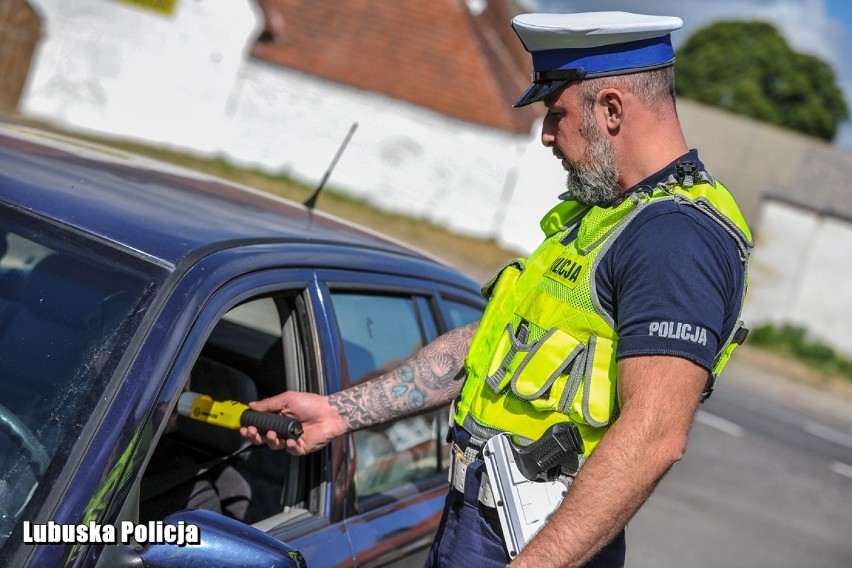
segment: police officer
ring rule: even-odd
[[[395,370],[372,381],[326,397],[307,393],[286,393],[252,404],[253,408],[299,418],[306,429],[300,440],[280,440],[273,434],[243,429],[246,439],[299,454],[316,450],[335,437],[413,412],[389,393],[401,381],[415,381],[430,408],[455,399],[454,472],[442,522],[429,557],[430,566],[505,566],[623,566],[625,555],[624,528],[671,466],[683,456],[695,412],[743,334],[739,320],[745,289],[747,259],[752,243],[748,227],[727,189],[707,173],[696,152],[687,147],[676,113],[671,32],[682,27],[681,19],[613,12],[573,14],[528,14],[515,17],[511,25],[533,58],[533,82],[514,106],[541,102],[547,110],[540,138],[568,171],[566,192],[542,221],[545,241],[529,258],[512,261],[483,289],[490,301],[481,321],[441,336]],[[581,467],[562,502],[544,526],[514,558],[508,554],[499,520],[483,479],[482,445],[492,436],[508,431],[519,444],[535,442],[551,425],[569,421],[580,436]]]

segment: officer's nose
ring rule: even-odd
[[[553,123],[548,119],[550,118],[546,116],[542,124],[541,135],[541,140],[542,144],[546,147],[552,147],[555,143],[555,129]]]

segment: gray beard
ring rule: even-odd
[[[566,184],[566,192],[559,197],[568,200],[574,200],[584,205],[595,206],[604,206],[615,202],[618,196],[617,184],[618,180],[618,174],[615,162],[615,145],[597,129],[590,112],[589,113],[584,115],[581,127],[581,133],[588,145],[584,154],[577,162],[569,162],[565,169],[568,173]]]

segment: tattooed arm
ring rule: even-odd
[[[472,324],[443,335],[421,349],[411,358],[395,369],[372,380],[329,396],[329,403],[338,413],[348,431],[357,430],[392,420],[407,415],[422,412],[449,402],[460,392],[463,383],[461,379],[464,363],[476,324]]]
[[[274,449],[286,448],[290,453],[302,455],[324,447],[331,439],[343,434],[435,408],[451,401],[460,391],[463,385],[464,363],[477,323],[444,334],[418,351],[414,356],[392,371],[327,397],[307,392],[288,392],[249,404],[254,410],[272,412],[300,420],[305,431],[298,440],[279,440],[274,432],[260,433],[253,427],[240,429],[244,438],[255,444],[267,444]]]

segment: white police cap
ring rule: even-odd
[[[512,20],[512,26],[526,49],[532,54],[533,68],[532,84],[512,106],[521,107],[538,101],[572,81],[604,76],[625,74],[665,67],[674,64],[674,54],[669,33],[682,27],[682,20],[677,17],[643,15],[624,12],[590,12],[571,14],[552,14],[544,13],[519,15]]]

